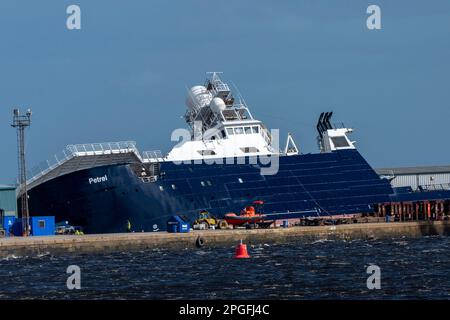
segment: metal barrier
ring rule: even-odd
[[[159,150],[154,150],[152,151],[144,151],[142,154],[142,160],[145,162],[156,162],[163,161],[163,157],[164,158],[161,151]]]
[[[132,141],[124,141],[122,142],[95,143],[89,144],[83,144],[69,145],[65,148],[74,155],[91,155],[93,154],[98,155],[116,153],[130,152],[134,151],[135,153],[140,154],[136,146],[136,142]]]
[[[446,190],[450,190],[450,183],[444,183],[440,184],[436,184],[424,185],[419,185],[418,188],[419,191],[437,191]]]

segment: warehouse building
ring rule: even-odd
[[[427,190],[450,190],[450,166],[427,166],[425,167],[421,166],[419,167],[387,168],[376,169],[376,172],[382,177],[389,179],[393,187],[410,187],[414,190],[420,189]]]
[[[17,205],[16,186],[12,185],[4,185],[0,184],[0,218],[3,216],[13,216],[17,217]]]

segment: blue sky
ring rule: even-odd
[[[206,71],[224,71],[224,77],[238,86],[254,116],[266,122],[269,127],[280,129],[283,142],[288,132],[292,132],[302,152],[317,152],[315,124],[320,111],[334,110],[336,121],[343,121],[355,129],[354,137],[361,152],[374,167],[416,165],[450,164],[449,132],[450,112],[450,2],[446,0],[436,1],[290,1],[238,0],[216,1],[199,0],[179,1],[101,1],[47,1],[1,0],[0,9],[0,183],[10,183],[15,179],[17,168],[15,131],[10,127],[12,107],[33,108],[33,125],[27,132],[28,167],[32,166],[60,151],[66,144],[128,140],[136,140],[141,150],[169,150],[171,146],[170,135],[173,129],[185,126],[182,120],[186,87],[204,82]],[[369,31],[366,27],[366,10],[369,4],[380,5],[382,15],[382,30]],[[71,31],[66,28],[66,7],[72,4],[80,5],[82,13],[82,29]]]

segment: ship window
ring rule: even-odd
[[[246,153],[250,153],[259,152],[259,150],[255,147],[245,147],[243,148],[239,148],[243,151],[242,152]]]
[[[259,133],[259,127],[257,126],[253,126],[252,129],[253,133]]]
[[[175,184],[172,184],[171,186],[174,191],[176,188]]]
[[[243,183],[243,179],[242,178],[238,178],[239,183]]]
[[[227,131],[228,135],[233,135],[234,134],[233,129],[234,128],[227,128]]]
[[[333,144],[336,148],[343,147],[348,147],[349,145],[345,137],[341,136],[339,137],[331,137]]]
[[[159,186],[160,191],[164,191],[164,190],[163,186]]]
[[[221,132],[222,138],[226,138],[226,135],[225,130],[222,129]]]
[[[238,127],[234,128],[235,135],[236,134],[243,134],[243,128],[241,127]]]
[[[216,155],[215,151],[211,150],[200,150],[202,151],[197,151],[203,156],[212,155]]]
[[[244,127],[245,133],[246,134],[251,134],[252,132],[251,131],[251,127]]]

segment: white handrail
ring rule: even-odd
[[[159,160],[163,159],[163,156],[161,151],[159,150],[153,150],[151,151],[144,151],[142,154],[142,159],[145,161],[155,160]]]

